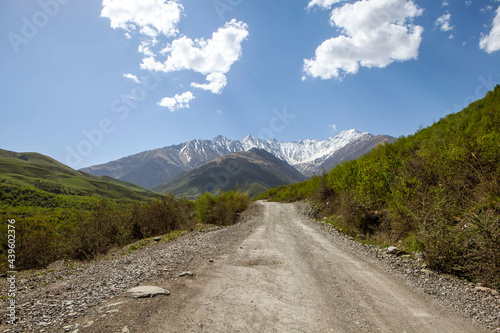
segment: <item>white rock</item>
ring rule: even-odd
[[[399,249],[397,247],[391,246],[387,248],[387,253],[392,254],[397,254],[399,253]]]
[[[127,290],[128,293],[130,293],[132,297],[139,298],[153,297],[157,295],[170,295],[170,293],[168,290],[155,286],[139,286]]]

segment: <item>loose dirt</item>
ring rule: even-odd
[[[192,233],[172,242],[148,247],[126,256],[81,267],[69,275],[62,271],[45,274],[42,281],[25,278],[20,280],[21,287],[27,289],[22,298],[26,305],[18,315],[26,317],[12,332],[132,332],[338,332],[497,332],[498,328],[475,322],[471,318],[498,318],[499,298],[497,294],[478,291],[461,284],[442,297],[428,296],[429,290],[416,288],[415,275],[407,279],[370,253],[379,251],[364,247],[336,232],[329,232],[318,222],[306,216],[306,204],[283,204],[258,202],[241,222],[231,227],[202,233]],[[136,286],[156,286],[170,291],[170,295],[160,295],[153,298],[133,298],[125,290]],[[445,300],[455,295],[482,314],[478,317],[453,308]],[[442,276],[425,273],[426,281],[444,281]],[[436,282],[433,292],[447,288]],[[71,311],[72,318],[63,311]],[[469,300],[467,295],[473,295],[474,300]],[[184,272],[194,273],[180,276]]]
[[[251,233],[211,262],[207,260],[194,269],[196,276],[176,281],[171,296],[140,301],[128,299],[113,320],[102,320],[103,326],[94,324],[82,332],[107,332],[112,327],[115,331],[144,332],[454,332],[481,332],[485,330],[443,307],[431,298],[412,290],[398,279],[388,274],[376,266],[338,248],[333,240],[315,228],[315,223],[299,213],[296,204],[261,203],[257,213],[240,228],[251,228]]]

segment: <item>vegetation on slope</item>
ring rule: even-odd
[[[170,194],[151,199],[140,201],[114,200],[100,197],[84,198],[59,195],[48,195],[36,189],[28,195],[17,198],[15,207],[3,201],[0,204],[0,219],[5,222],[0,226],[0,271],[5,272],[7,268],[8,241],[7,236],[7,221],[14,219],[16,231],[16,269],[42,268],[55,261],[62,259],[89,260],[105,253],[112,248],[120,247],[142,239],[166,234],[179,230],[194,230],[197,223],[220,225],[229,225],[238,221],[238,215],[246,209],[249,203],[248,196],[234,192],[230,192],[215,196],[208,194],[195,201],[177,198]]]
[[[87,260],[106,253],[110,248],[120,247],[145,238],[167,234],[181,230],[193,230],[197,223],[227,225],[236,222],[238,214],[245,210],[249,202],[248,196],[233,192],[213,196],[207,195],[196,202],[177,198],[170,194],[163,196],[131,184],[102,177],[91,176],[74,170],[40,154],[21,154],[0,150],[0,218],[3,222],[0,226],[0,272],[7,271],[9,248],[8,220],[14,220],[15,234],[15,270],[45,267],[49,264],[60,259],[80,259]]]
[[[41,154],[35,153],[17,153],[0,149],[0,184],[6,184],[11,186],[41,190],[48,193],[69,195],[88,196],[96,195],[114,199],[143,199],[147,197],[156,197],[158,194],[133,184],[121,181],[108,177],[98,177],[79,171],[74,170],[69,167]]]
[[[344,163],[321,176],[316,176],[306,182],[269,190],[262,198],[268,198],[278,201],[292,201],[308,199],[318,206],[324,216],[339,229],[359,239],[384,245],[397,244],[408,252],[422,251],[428,264],[431,268],[479,282],[500,289],[500,86],[498,86],[483,99],[475,102],[459,113],[449,115],[427,128],[421,129],[413,135],[399,138],[395,143],[380,146],[364,157]]]
[[[191,199],[196,199],[206,192],[216,194],[220,191],[225,192],[233,190],[237,190],[247,193],[251,198],[271,188],[281,185],[302,181],[307,178],[287,163],[278,159],[273,155],[262,149],[253,148],[245,152],[239,152],[218,158],[213,161],[180,174],[166,182],[153,187],[152,190],[159,192],[167,190],[176,195]]]

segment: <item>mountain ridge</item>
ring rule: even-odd
[[[195,199],[206,192],[217,194],[219,190],[226,192],[232,190],[237,190],[248,193],[250,196],[254,196],[274,187],[304,181],[306,177],[289,164],[263,149],[256,148],[252,148],[247,151],[237,152],[217,158],[210,162],[187,171],[182,172],[173,178],[152,188],[153,191],[162,192],[167,191],[177,196],[181,196],[191,199]]]
[[[274,139],[264,140],[248,135],[242,140],[233,140],[220,135],[211,140],[196,139],[187,142],[146,151],[135,154],[110,162],[81,169],[82,171],[99,176],[105,175],[139,185],[146,188],[151,188],[172,178],[181,172],[200,166],[217,158],[241,151],[247,151],[252,148],[258,148],[263,149],[291,165],[304,175],[309,176],[322,171],[322,164],[338,150],[357,141],[371,139],[377,136],[352,129],[338,133],[335,137],[322,140],[307,139],[291,142],[281,141]]]

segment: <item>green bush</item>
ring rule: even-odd
[[[196,219],[199,223],[203,223],[228,226],[236,223],[238,219],[238,215],[245,210],[246,210],[249,204],[249,200],[248,195],[233,191],[229,191],[215,196],[208,192],[198,198],[195,203],[195,215]]]
[[[473,103],[459,113],[449,115],[427,128],[421,128],[413,135],[399,138],[394,144],[381,145],[368,154],[358,159],[342,163],[325,175],[313,178],[303,183],[271,189],[258,198],[285,202],[308,199],[342,231],[371,243],[388,244],[400,243],[408,251],[423,250],[429,266],[438,270],[483,282],[490,286],[499,287],[500,275],[498,269],[499,256],[498,207],[500,195],[500,85],[483,99]]]

